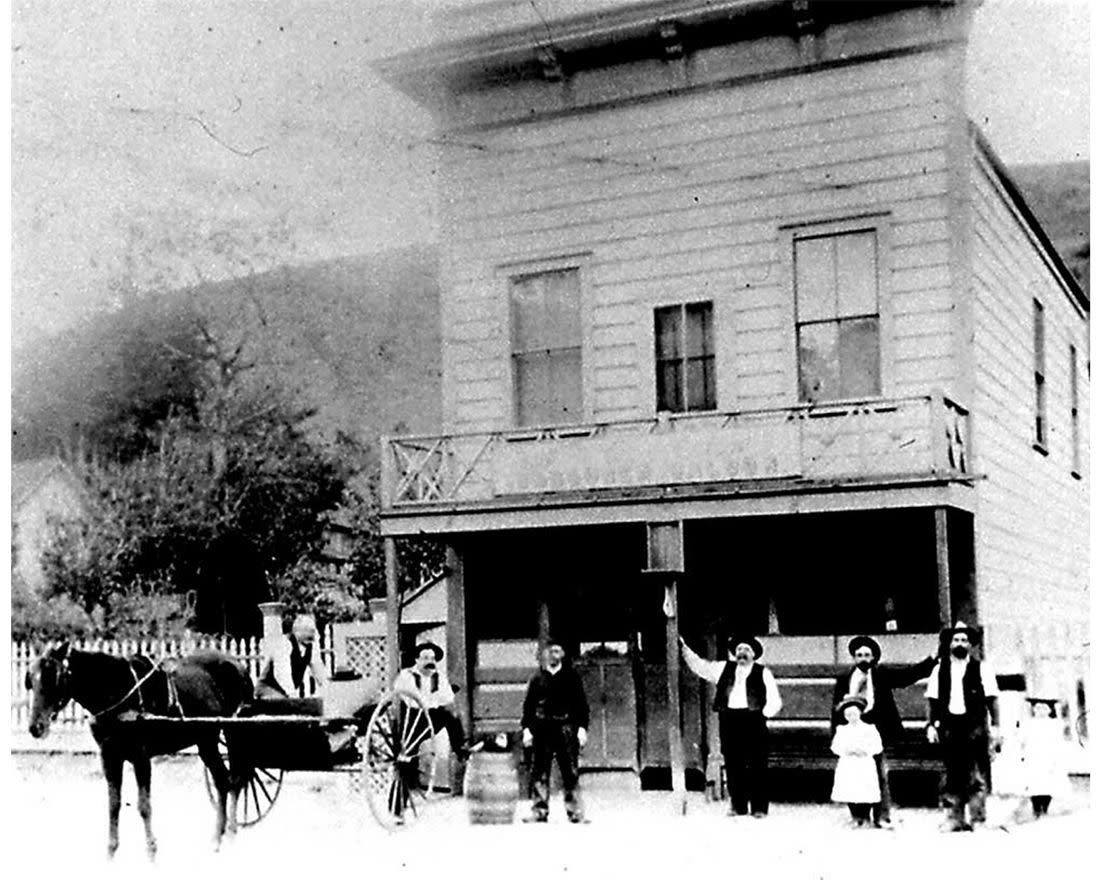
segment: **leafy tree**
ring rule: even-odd
[[[158,629],[179,624],[192,599],[197,627],[243,634],[257,629],[260,621],[254,604],[268,596],[271,579],[294,566],[319,540],[322,513],[338,503],[347,475],[334,450],[310,438],[305,427],[311,411],[294,405],[285,391],[271,385],[247,381],[250,366],[243,356],[244,342],[231,345],[196,320],[194,347],[176,354],[197,361],[188,366],[197,383],[193,408],[172,411],[150,430],[142,454],[115,460],[102,455],[72,465],[85,482],[90,513],[81,521],[59,526],[43,561],[52,594],[68,596],[89,614],[102,614],[106,631],[132,628],[142,606],[151,614],[147,625]]]

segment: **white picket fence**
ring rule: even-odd
[[[101,639],[75,640],[70,643],[77,650],[98,651],[120,656],[140,654],[155,660],[186,655],[199,650],[216,650],[237,658],[245,664],[254,681],[258,680],[262,661],[262,641],[257,637],[237,639],[227,636],[195,635],[179,639],[137,640],[111,640]],[[33,664],[50,645],[34,645],[24,642],[11,642],[11,713],[12,731],[25,729],[29,721],[30,703],[29,693],[25,688],[25,679]],[[79,706],[70,702],[62,711],[56,720],[60,723],[75,726],[87,725],[89,718],[88,713]],[[333,663],[331,626],[320,637],[321,660],[331,672]]]

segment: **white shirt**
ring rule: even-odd
[[[954,715],[965,715],[965,700],[963,688],[963,678],[967,667],[968,659],[962,659],[951,657],[950,662],[951,685],[949,702],[947,708],[948,713]],[[979,666],[982,686],[986,697],[996,697],[998,693],[996,678],[987,664],[983,662]],[[931,672],[926,689],[926,698],[931,699],[939,699],[939,676],[940,662]]]
[[[432,689],[433,673],[421,674],[413,667],[403,669],[399,672],[394,681],[394,690],[400,692],[412,692],[420,696],[427,708],[432,709],[453,705],[455,701],[454,691],[449,681],[445,670],[442,666],[438,666],[435,673],[438,677],[437,689]],[[419,675],[420,681],[418,686],[415,678]]]
[[[291,663],[293,645],[289,636],[284,635],[278,641],[268,661],[271,665],[274,679],[289,697],[298,697],[298,690],[293,686]],[[318,696],[327,680],[327,674],[320,660],[320,645],[315,641],[312,645],[308,667],[308,675],[304,676],[303,683],[306,696]],[[314,684],[311,695],[309,681],[311,676]],[[303,647],[299,644],[299,651],[304,653]]]
[[[864,672],[857,667],[853,671],[850,678],[848,694],[862,694],[866,699],[866,706],[865,711],[871,710],[874,705],[874,694],[873,679],[869,672]],[[859,690],[864,679],[866,679],[866,687],[864,691]]]
[[[727,662],[706,660],[693,652],[686,644],[682,644],[686,663],[694,673],[705,680],[717,684]],[[753,667],[758,664],[754,663],[747,666],[735,664],[734,681],[729,693],[728,708],[735,709],[748,709],[746,689],[747,678]],[[765,718],[772,718],[781,710],[782,702],[774,676],[768,668],[761,666],[765,693],[765,704],[761,712]]]

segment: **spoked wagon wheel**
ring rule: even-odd
[[[424,702],[414,694],[384,695],[369,720],[363,745],[363,782],[369,806],[376,820],[387,830],[394,830],[417,819],[435,786],[435,731]]]
[[[248,827],[257,823],[269,813],[281,790],[285,770],[279,769],[253,768],[238,797],[236,818],[238,828]],[[212,804],[217,805],[217,791],[208,769],[204,766],[204,779],[208,795]],[[218,747],[224,764],[228,767],[228,751],[224,730],[219,733]]]

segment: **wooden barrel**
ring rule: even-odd
[[[518,782],[513,757],[509,752],[476,752],[470,756],[466,772],[465,789],[469,818],[472,824],[511,824],[514,820],[518,797]]]

